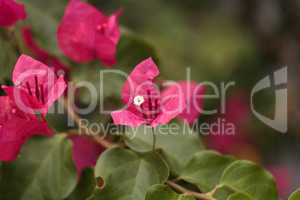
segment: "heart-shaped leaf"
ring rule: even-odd
[[[278,200],[277,190],[276,189],[276,185],[272,175],[257,165],[249,161],[235,161],[225,170],[221,179],[220,184],[230,188],[234,191],[248,195],[251,199],[256,200]]]
[[[235,193],[231,195],[230,195],[227,200],[251,200],[253,199],[248,196],[244,194],[240,193]]]
[[[105,151],[102,155],[98,161],[96,166],[95,173],[96,178],[101,178],[104,182],[104,186],[102,190],[98,189],[94,196],[96,200],[129,200],[144,199],[147,189],[151,186],[157,184],[164,183],[168,178],[169,174],[169,170],[167,165],[160,155],[154,152],[150,152],[142,154],[138,154],[132,151],[124,149],[119,148],[116,148]]]
[[[196,153],[181,173],[180,178],[186,181],[194,184],[198,186],[202,191],[207,192],[211,191],[219,182],[224,170],[234,161],[234,158],[230,156],[223,156],[216,152],[212,151],[201,151],[203,152]]]
[[[193,131],[185,124],[176,124],[176,127],[171,128],[167,126],[161,126],[155,129],[156,141],[157,141],[156,146],[157,149],[162,149],[164,156],[171,167],[172,172],[176,174],[180,174],[180,173],[187,163],[193,156],[195,153],[200,151],[204,149],[203,145],[197,133]],[[151,150],[153,145],[153,134],[151,128],[145,126],[141,126],[137,128],[129,128],[126,134],[125,143],[131,148],[136,151],[141,152],[146,152]]]
[[[288,200],[299,200],[300,198],[300,189],[299,189],[293,193],[289,198]]]
[[[83,171],[80,177],[79,183],[78,184],[75,189],[71,194],[66,200],[85,200],[92,195],[96,187],[96,181],[94,177],[94,171],[91,169],[87,169]]]
[[[71,144],[65,137],[60,135],[61,136],[56,136],[50,139],[46,138],[34,138],[25,145],[19,158],[13,163],[7,164],[3,164],[1,171],[2,175],[0,185],[0,200],[7,200],[17,199],[22,200],[61,200],[68,197],[75,187],[77,182],[77,173],[72,160],[71,149],[72,151]]]
[[[229,195],[235,194],[235,192],[228,188],[224,187],[220,187],[214,194],[215,195],[213,195],[215,199],[220,200],[229,200],[227,199],[231,196]]]

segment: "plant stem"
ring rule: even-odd
[[[80,129],[79,123],[80,124],[81,119],[75,112],[69,103],[67,98],[64,98],[63,103],[63,105],[68,114],[68,115],[76,124]],[[99,136],[93,136],[94,140],[102,146],[102,147],[107,148],[111,148],[115,146],[119,146],[110,142],[104,138],[103,138]],[[85,133],[85,135],[93,135],[91,134]]]
[[[154,128],[152,126],[151,131],[152,129],[153,141],[153,151],[155,151],[156,147],[156,136]]]
[[[200,200],[216,200],[213,196],[213,195],[217,189],[212,193],[213,192],[205,193],[200,193],[189,190],[180,185],[173,181],[167,181],[167,184],[171,187],[178,192],[179,192],[187,196],[191,196],[196,198]]]

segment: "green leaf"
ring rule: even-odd
[[[203,145],[198,134],[193,131],[185,124],[176,124],[176,127],[162,126],[156,128],[155,132],[157,140],[156,147],[157,149],[161,149],[165,158],[169,164],[173,173],[179,174],[195,153],[200,151],[204,149]],[[139,152],[146,152],[152,150],[153,140],[153,136],[151,128],[145,126],[141,126],[137,128],[129,128],[126,134],[125,141],[128,146],[132,149]]]
[[[235,194],[230,195],[227,200],[252,200],[250,197],[244,194],[240,193],[233,193]]]
[[[148,191],[146,195],[146,196],[145,200],[195,200],[195,198],[186,196],[184,195],[180,195],[176,193],[167,186],[163,185],[153,185]]]
[[[225,187],[220,187],[214,194],[213,196],[218,200],[228,200],[228,197],[232,194],[236,193],[229,188]]]
[[[72,160],[71,152],[72,148],[71,144],[65,137],[60,135],[61,136],[55,136],[50,139],[48,138],[34,138],[25,145],[20,156],[14,163],[8,164],[3,164],[2,169],[2,175],[0,185],[0,200],[47,200],[61,200],[69,196],[76,186],[77,180],[77,172]]]
[[[289,198],[288,200],[299,200],[300,198],[300,189],[299,189],[293,193]]]
[[[246,194],[254,200],[278,200],[278,197],[275,182],[271,174],[261,168],[257,165],[249,161],[235,161],[225,170],[221,179],[220,184],[226,186],[239,193]]]
[[[219,182],[224,170],[234,161],[234,158],[230,156],[223,156],[217,152],[209,151],[201,151],[203,152],[196,153],[181,173],[180,178],[186,181],[194,184],[198,186],[201,191],[208,192],[212,190]]]
[[[88,169],[84,170],[80,177],[80,180],[74,191],[72,193],[66,200],[84,200],[91,196],[96,187],[96,181],[94,177],[94,173],[93,169]]]
[[[95,194],[95,198],[93,199],[100,200],[131,200],[144,199],[147,189],[151,186],[156,184],[163,183],[168,179],[169,174],[169,170],[165,162],[158,153],[151,152],[142,154],[138,154],[132,151],[124,149],[119,148],[116,148],[105,151],[100,158],[97,163],[95,170],[95,177],[104,179],[104,189],[102,190],[99,189]]]

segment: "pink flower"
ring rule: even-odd
[[[17,1],[11,0],[0,0],[0,27],[8,27],[14,25],[18,20],[22,20],[26,18],[26,15],[24,5],[16,2]]]
[[[121,12],[119,11],[108,17],[94,7],[87,3],[76,0],[71,0],[65,11],[64,16],[58,28],[57,35],[58,43],[60,48],[64,53],[68,57],[76,62],[82,63],[91,61],[97,59],[101,60],[105,64],[109,66],[116,64],[116,51],[118,42],[120,38],[120,32],[118,23],[118,19]]]
[[[65,74],[65,80],[68,81],[69,67],[65,66],[58,58],[50,54],[39,46],[33,38],[32,32],[30,27],[23,27],[21,31],[22,31],[22,37],[24,42],[26,46],[32,53],[37,60],[44,63],[50,67],[53,67],[55,73],[58,74]]]
[[[240,92],[236,92],[227,100],[225,114],[218,117],[214,122],[212,122],[216,124],[215,129],[211,130],[210,134],[208,138],[208,146],[219,151],[223,153],[227,153],[236,154],[240,152],[242,147],[250,146],[251,140],[247,134],[248,130],[246,130],[245,123],[248,119],[250,110],[249,109],[249,105],[248,99],[246,95]],[[229,124],[234,126],[234,134],[227,134],[228,129],[226,128]],[[224,128],[222,127],[222,123],[224,123]]]
[[[15,160],[20,151],[21,147],[26,141],[26,140],[35,135],[52,136],[52,131],[48,127],[46,121],[41,121],[34,115],[29,114],[25,113],[18,109],[17,105],[14,104],[8,96],[0,96],[0,109],[1,107],[0,116],[0,161],[11,161]]]
[[[16,64],[13,73],[12,79],[15,86],[2,86],[2,88],[6,93],[18,106],[22,111],[32,113],[38,112],[45,116],[49,109],[53,104],[64,92],[66,88],[66,84],[64,80],[63,76],[57,77],[53,70],[47,66],[40,62],[30,57],[25,55],[21,55]]]
[[[94,167],[95,166],[99,156],[105,149],[100,145],[90,138],[86,136],[71,136],[70,139],[72,140],[73,146],[73,154],[72,156],[76,166],[79,176],[83,170],[90,167]]]
[[[204,85],[191,81],[192,82],[186,81],[182,81],[177,83],[173,86],[169,86],[172,87],[179,87],[179,88],[183,93],[187,104],[185,109],[183,111],[178,117],[180,119],[189,123],[189,124],[193,124],[198,118],[202,111],[204,100],[201,96],[205,94],[205,89]]]
[[[150,57],[136,66],[135,68],[129,76],[122,89],[122,99],[128,108],[117,111],[112,112],[111,114],[115,124],[127,125],[134,127],[145,124],[155,127],[160,124],[167,124],[171,120],[180,114],[185,109],[186,103],[184,100],[184,94],[176,87],[170,87],[166,89],[160,93],[158,87],[154,84],[153,80],[159,75],[159,71],[156,65]]]

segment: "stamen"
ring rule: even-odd
[[[41,96],[41,100],[44,105],[45,102],[44,91],[43,84],[40,85]]]
[[[134,99],[134,103],[133,101],[134,105],[139,106],[143,104],[144,102],[144,97],[142,96],[136,96]]]
[[[147,114],[151,116],[148,117],[152,118],[153,117],[152,114],[153,116],[152,110],[152,106],[151,95],[150,97],[151,93],[148,89],[147,91],[148,99],[148,105],[150,113]]]
[[[144,104],[142,104],[141,107],[142,113],[144,118],[147,119],[148,119],[148,117],[146,113],[146,110],[144,108]]]
[[[26,82],[26,86],[28,91],[31,97],[32,95],[33,97],[32,93],[29,83],[30,82]]]
[[[155,102],[155,113],[154,114],[156,118],[159,113],[159,110],[158,99],[156,99]]]
[[[33,77],[35,78],[35,94],[38,100],[40,100],[40,93],[39,89],[38,80],[37,76]]]

